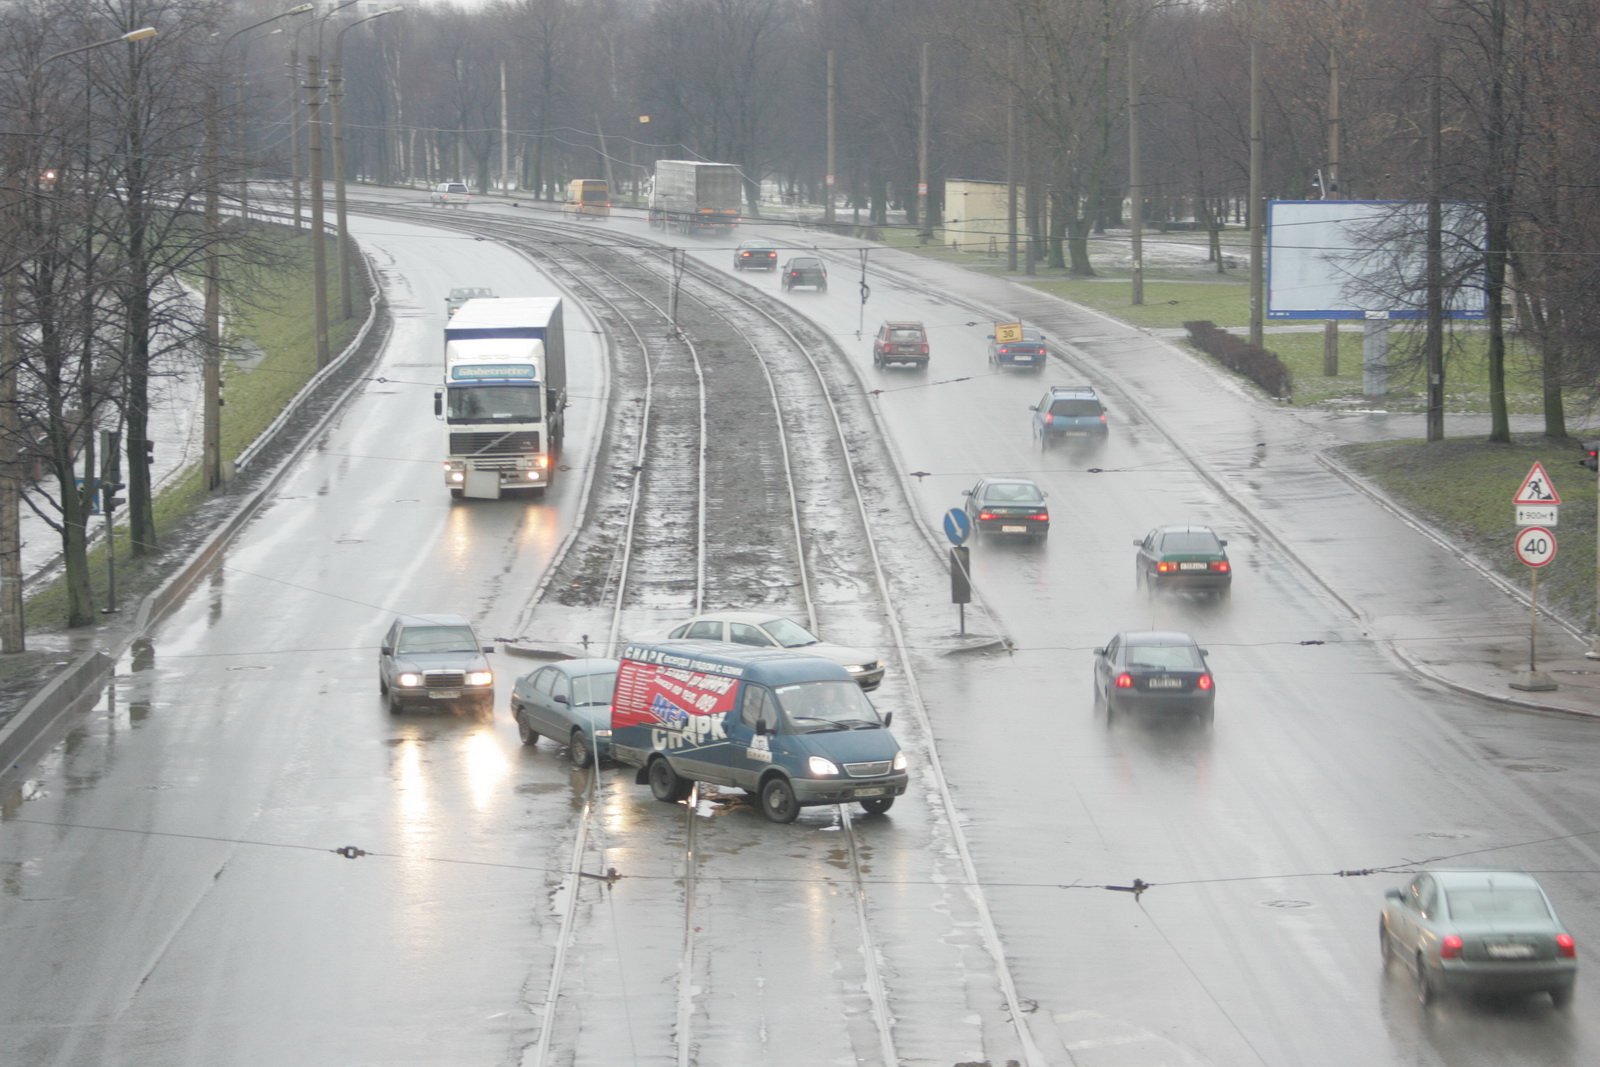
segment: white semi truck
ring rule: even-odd
[[[706,229],[731,230],[740,222],[742,181],[738,167],[734,164],[696,161],[657,160],[650,191],[649,222],[654,227],[687,234]]]
[[[453,497],[497,498],[509,490],[532,491],[541,495],[554,478],[563,438],[563,411],[568,401],[561,298],[482,298],[469,300],[447,321],[445,332],[444,386],[435,393],[435,415],[445,421],[447,433],[446,483]]]

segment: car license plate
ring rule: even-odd
[[[430,690],[429,695],[431,699],[440,700],[446,700],[459,699],[461,695],[461,690],[457,689],[438,689],[434,690]]]
[[[1534,953],[1532,945],[1511,943],[1512,944],[1490,944],[1486,946],[1487,953],[1491,958],[1500,959],[1519,959],[1532,957]]]
[[[1182,688],[1184,683],[1182,679],[1171,677],[1157,677],[1149,680],[1147,683],[1147,688],[1172,689]]]
[[[1208,564],[1204,562],[1183,562],[1179,565],[1181,570],[1189,571],[1190,570],[1203,570],[1207,569]]]
[[[867,797],[880,796],[886,793],[886,787],[867,787],[854,790],[854,797]]]
[[[1033,361],[1034,357],[1030,355],[1018,355],[1013,357],[1013,362],[1024,363],[1030,363]]]
[[[1003,525],[1000,530],[1004,533],[1027,533],[1029,528],[1025,525]]]

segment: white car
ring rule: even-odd
[[[470,192],[466,184],[459,182],[443,182],[435,185],[430,192],[430,202],[436,206],[450,206],[465,208],[470,204],[471,197]]]
[[[724,611],[700,615],[672,629],[668,634],[668,638],[713,640],[754,647],[778,647],[815,654],[839,663],[855,678],[863,690],[877,689],[883,677],[886,665],[876,655],[860,649],[823,642],[804,627],[784,616],[760,611]]]

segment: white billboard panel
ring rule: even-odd
[[[1350,319],[1373,318],[1420,319],[1426,315],[1426,202],[1417,201],[1270,201],[1267,214],[1266,317],[1278,319]],[[1454,200],[1443,204],[1443,265],[1446,317],[1462,319],[1483,318],[1485,311],[1482,258],[1487,239],[1482,205]]]

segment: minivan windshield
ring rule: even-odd
[[[876,710],[854,680],[829,680],[777,687],[776,692],[780,706],[798,731],[803,733],[845,729],[879,727],[882,721]]]

